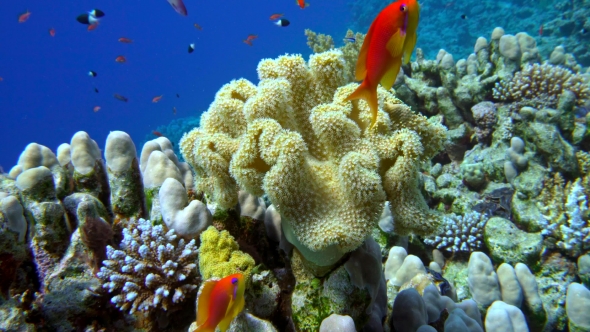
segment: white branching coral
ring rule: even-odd
[[[568,90],[574,93],[580,106],[590,98],[590,87],[582,75],[573,73],[568,69],[548,64],[534,64],[525,66],[521,71],[516,73],[511,79],[497,83],[493,91],[493,95],[496,100],[512,102],[518,102],[521,106],[544,107],[556,107],[559,99],[564,90]]]
[[[454,252],[472,252],[477,250],[482,246],[483,229],[488,219],[487,215],[473,211],[462,216],[454,214],[447,215],[443,217],[442,230],[439,235],[425,238],[424,242],[428,245],[434,246],[438,249]]]
[[[556,246],[572,257],[577,257],[590,248],[590,230],[587,198],[582,185],[582,179],[578,178],[573,182],[569,182],[565,185],[562,177],[557,173],[552,180],[546,182],[546,186],[541,194],[542,200],[536,204],[544,215],[542,236],[554,238],[556,242]]]
[[[197,263],[197,256],[198,250],[194,239],[187,243],[182,239],[178,239],[173,229],[165,233],[162,225],[153,226],[149,220],[140,219],[130,222],[127,228],[123,229],[123,239],[121,243],[121,249],[117,250],[110,246],[107,247],[107,259],[97,276],[104,281],[103,287],[110,293],[116,294],[110,301],[123,311],[128,311],[132,314],[137,311],[147,312],[160,307],[167,311],[172,305],[182,302],[186,296],[196,292],[198,280]]]

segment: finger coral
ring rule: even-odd
[[[196,185],[222,207],[229,208],[237,203],[239,188],[259,197],[266,193],[282,217],[285,235],[309,261],[322,266],[334,264],[346,253],[358,248],[376,225],[386,200],[390,200],[397,233],[432,234],[440,224],[439,218],[429,210],[418,188],[418,165],[438,153],[446,140],[446,130],[442,125],[415,114],[389,91],[379,88],[378,95],[381,106],[375,130],[368,130],[372,115],[365,101],[349,102],[344,99],[359,85],[351,84],[344,86],[346,65],[341,51],[333,50],[312,55],[307,63],[299,55],[286,55],[273,60],[262,60],[258,67],[260,83],[256,86],[244,79],[233,81],[222,88],[201,120],[201,126],[186,134],[180,142],[181,153],[197,172]]]
[[[573,73],[568,69],[548,64],[534,64],[525,66],[521,71],[516,73],[511,79],[497,83],[493,91],[493,95],[496,100],[512,102],[518,102],[519,106],[530,106],[538,108],[545,107],[555,108],[561,95],[564,91],[568,90],[574,93],[578,104],[583,105],[590,97],[590,87],[582,75]]]
[[[123,231],[123,239],[121,243],[121,249],[117,250],[111,246],[107,246],[107,259],[97,276],[104,282],[103,287],[110,293],[117,294],[110,301],[123,311],[128,311],[132,314],[137,311],[148,313],[160,308],[166,310],[170,309],[173,305],[181,303],[187,296],[196,292],[198,280],[196,259],[198,251],[194,239],[187,243],[182,239],[178,240],[173,229],[165,233],[162,225],[153,226],[149,220],[140,219],[135,222],[129,222],[128,226]]]

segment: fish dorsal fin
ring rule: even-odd
[[[218,281],[216,280],[208,280],[203,283],[199,292],[198,296],[197,319],[197,326],[204,324],[209,316],[209,310],[210,302],[209,304],[211,294],[214,287]]]
[[[388,42],[386,46],[386,48],[389,52],[391,57],[396,58],[396,57],[400,57],[403,55],[404,43],[406,35],[407,34],[401,30],[403,29],[398,29],[398,31],[393,35],[391,37]]]
[[[391,88],[395,82],[401,66],[401,58],[399,57],[391,58],[387,71],[383,77],[382,77],[380,82],[383,87],[387,90],[391,89]]]
[[[373,32],[375,29],[375,23],[374,21],[366,35],[360,50],[356,66],[355,77],[357,81],[362,81],[366,77],[367,69],[366,64],[367,58],[370,42],[372,38]]]
[[[414,33],[409,36],[408,36],[404,46],[403,64],[407,64],[409,61],[417,40],[417,35],[418,34]]]

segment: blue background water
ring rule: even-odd
[[[20,1],[0,2],[0,91],[0,164],[7,172],[17,161],[19,155],[28,143],[36,142],[55,150],[60,143],[69,142],[75,131],[84,130],[102,147],[110,130],[123,130],[133,137],[139,151],[144,137],[158,126],[177,118],[200,115],[212,101],[215,93],[223,84],[242,76],[257,83],[256,67],[260,59],[291,53],[310,54],[304,34],[305,28],[338,36],[344,35],[350,23],[350,11],[344,1],[309,0],[310,6],[302,11],[293,0],[217,1],[185,0],[188,16],[184,17],[176,13],[166,0],[146,1],[131,0],[79,1]],[[87,26],[77,23],[76,16],[93,8],[98,8],[107,13],[96,30],[87,32]],[[278,28],[268,17],[275,13],[283,13],[291,22],[290,27]],[[259,35],[252,48],[242,42],[250,33]],[[18,23],[18,16],[28,9],[32,14],[26,23]],[[127,103],[114,99],[114,92],[129,98]],[[133,39],[132,45],[118,42],[120,36]],[[117,63],[114,58],[123,54],[127,59],[127,63]],[[187,48],[190,43],[196,43],[196,51],[188,55]],[[152,103],[152,97],[163,95],[161,102]],[[89,70],[97,71],[95,79],[87,75]],[[50,36],[48,30],[53,27],[56,31],[55,37]],[[94,113],[93,106],[101,106],[100,112]],[[194,22],[203,27],[202,31],[195,29]],[[172,107],[178,110],[173,116]]]

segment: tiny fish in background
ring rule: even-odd
[[[275,24],[280,27],[286,27],[290,25],[290,21],[286,19],[281,19],[277,21],[276,20]]]
[[[202,31],[203,28],[199,25],[199,24],[195,23],[193,24],[195,28],[201,31]]]
[[[124,102],[128,102],[128,98],[125,97],[121,95],[115,93],[114,95],[114,99],[115,98],[119,100]]]
[[[250,46],[253,46],[252,42],[250,42],[252,41],[247,39],[242,41],[244,42],[244,43]]]
[[[123,63],[126,62],[126,58],[125,57],[121,55],[121,56],[116,57],[115,61],[119,63]]]
[[[177,13],[183,16],[187,16],[187,10],[182,0],[167,0]]]
[[[28,9],[26,12],[19,15],[18,17],[18,21],[19,23],[23,23],[27,21],[30,17],[31,13]]]
[[[95,30],[98,27],[99,23],[98,22],[88,25],[87,30],[87,31],[91,31]]]
[[[459,17],[461,17],[461,19],[467,19],[467,15],[463,14]]]
[[[122,37],[117,40],[122,43],[126,43],[129,44],[134,42],[130,39],[125,37]]]
[[[541,36],[542,38],[543,34],[543,24],[541,24],[539,30],[539,36]]]
[[[4,80],[2,79],[4,78],[0,77],[0,82]]]
[[[105,16],[105,14],[102,10],[98,9],[94,9],[88,12],[89,13],[80,14],[76,19],[79,23],[89,25],[98,24],[100,18]]]
[[[94,112],[98,112],[101,108],[100,106],[95,106],[93,109]]]
[[[274,20],[273,21],[278,19],[284,16],[284,14],[282,13],[278,13],[274,14],[270,16],[270,20]]]
[[[226,277],[220,280],[210,280],[203,282],[198,295],[197,306],[197,321],[196,319],[197,328],[192,332],[214,332],[217,327],[223,332],[227,330],[233,319],[243,310],[245,302],[244,296],[245,288],[245,281],[244,277],[240,272]]]
[[[90,71],[89,70],[88,75],[92,77],[96,77],[97,75],[97,73],[93,71]]]
[[[355,43],[356,41],[357,40],[353,37],[347,37],[343,39],[346,42]]]
[[[163,95],[161,95],[159,96],[153,97],[152,102],[152,103],[156,103],[162,99]]]
[[[177,98],[181,98],[180,97],[178,93],[176,94]]]
[[[188,52],[189,54],[194,52],[195,48],[195,44],[193,43],[194,44],[190,44],[188,48]]]
[[[173,115],[176,115],[177,113],[176,107],[173,107]]]
[[[56,32],[54,28],[50,28],[49,30],[49,34],[51,37],[55,37]]]
[[[247,40],[250,40],[251,41],[259,37],[257,36],[259,35],[250,34],[249,36],[248,34]]]
[[[309,3],[305,2],[305,0],[296,0],[296,2],[301,9],[303,9],[309,7]]]
[[[585,28],[582,28],[580,31],[581,34],[584,35],[589,31]]]
[[[94,89],[95,93],[99,93],[99,90],[95,87]]]
[[[164,135],[160,132],[155,130],[151,132],[153,133],[152,134],[158,137],[164,137]]]

